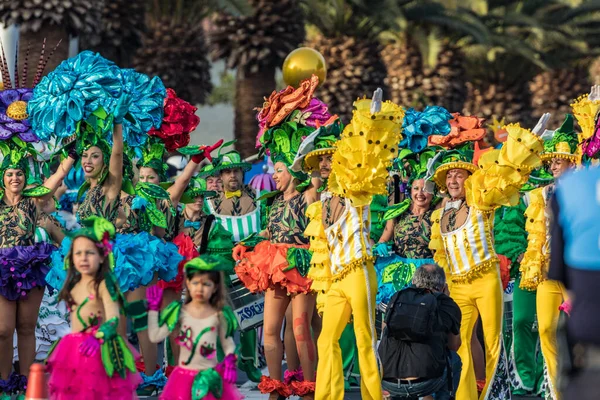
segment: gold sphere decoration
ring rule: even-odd
[[[27,110],[27,102],[19,100],[12,103],[7,107],[6,111],[6,115],[14,120],[20,121],[25,119],[28,117]]]
[[[327,70],[325,60],[321,53],[311,48],[305,47],[301,47],[290,52],[284,61],[282,70],[283,74],[283,79],[286,84],[296,88],[298,87],[300,82],[311,77],[314,73],[319,79],[319,86],[326,80]]]

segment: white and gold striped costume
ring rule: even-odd
[[[400,132],[404,113],[401,108],[390,102],[383,103],[380,111],[370,114],[371,100],[358,100],[354,105],[353,120],[345,128],[342,137],[336,144],[336,151],[333,156],[329,187],[336,201],[341,199],[343,209],[338,218],[332,221],[327,221],[326,215],[329,210],[321,203],[311,205],[307,211],[311,221],[305,232],[310,237],[313,256],[309,277],[313,280],[313,290],[326,291],[325,302],[323,309],[323,328],[318,341],[319,365],[317,372],[315,400],[342,400],[344,396],[344,381],[341,350],[339,340],[348,322],[352,318],[356,335],[361,381],[361,398],[367,400],[382,400],[381,381],[376,354],[375,311],[375,301],[377,282],[369,240],[370,222],[370,204],[373,194],[386,194],[387,168],[397,154],[397,145],[401,140]]]
[[[493,228],[494,210],[503,205],[509,206],[518,204],[520,187],[527,181],[530,171],[541,164],[539,155],[543,148],[541,140],[529,131],[517,125],[507,125],[506,129],[509,136],[502,149],[488,152],[481,157],[478,169],[473,166],[445,165],[445,171],[454,168],[467,170],[474,173],[465,181],[465,201],[470,210],[463,225],[449,232],[442,232],[440,221],[445,210],[440,208],[432,213],[432,229],[430,247],[434,252],[434,260],[445,269],[448,276],[451,296],[460,307],[462,312],[461,333],[461,346],[458,353],[463,363],[457,396],[457,400],[472,400],[478,397],[470,345],[475,323],[480,315],[484,332],[486,368],[486,383],[479,399],[503,399],[510,395],[507,370],[502,345],[503,293],[497,256],[494,249]],[[445,175],[439,179],[436,172],[436,184],[445,186]]]

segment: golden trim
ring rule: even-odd
[[[498,258],[492,258],[481,263],[470,269],[466,273],[462,275],[458,275],[452,274],[450,278],[453,284],[462,283],[471,283],[476,279],[481,277],[495,268],[499,268],[499,263],[500,263]]]
[[[337,282],[342,280],[349,274],[355,270],[367,265],[368,261],[374,262],[377,257],[371,256],[365,256],[342,266],[343,270],[339,272],[332,276],[332,282]]]
[[[303,165],[304,170],[309,173],[314,171],[319,170],[318,160],[317,156],[328,154],[335,154],[336,148],[331,147],[329,148],[325,148],[314,150],[306,154],[304,158]]]
[[[479,169],[475,164],[469,162],[461,161],[451,161],[453,162],[446,163],[437,168],[434,174],[433,178],[435,182],[441,189],[446,187],[445,183],[447,172],[452,169],[463,169],[473,173]]]
[[[554,158],[558,158],[567,160],[573,163],[579,164],[581,161],[581,157],[580,155],[565,153],[551,152],[549,153],[544,153],[540,155],[541,160],[544,162],[549,162]]]

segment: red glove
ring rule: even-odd
[[[200,164],[205,158],[212,162],[212,157],[210,153],[216,149],[220,147],[223,142],[223,138],[211,146],[200,146],[199,149],[203,151],[199,154],[192,156],[191,161],[197,164]]]
[[[235,261],[240,261],[243,259],[247,248],[244,246],[239,244],[234,247],[232,252],[232,256]]]

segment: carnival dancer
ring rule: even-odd
[[[428,106],[421,113],[411,108],[406,111],[402,129],[403,139],[399,146],[403,147],[398,156],[397,163],[400,169],[406,172],[408,191],[409,197],[400,202],[388,207],[382,218],[388,222],[373,252],[378,256],[375,264],[379,285],[376,302],[386,304],[394,293],[411,284],[414,271],[421,265],[433,262],[433,255],[429,247],[429,240],[431,228],[431,216],[435,203],[435,185],[426,179],[427,163],[435,154],[435,147],[428,148],[427,144],[430,136],[435,135],[442,140],[455,128],[448,122],[454,118],[445,108],[437,106]]]
[[[540,180],[540,172],[544,170],[540,168],[531,173],[529,180],[521,189],[520,202],[515,206],[502,206],[495,212],[494,227],[494,235],[495,249],[498,255],[506,256],[510,263],[509,279],[514,280],[512,287],[512,316],[510,321],[505,309],[505,347],[508,351],[507,356],[512,395],[538,395],[543,388],[543,359],[539,350],[539,338],[536,315],[536,293],[519,288],[521,279],[520,264],[528,245],[528,235],[525,228],[526,224],[525,211],[529,202],[529,198],[531,191]]]
[[[267,239],[257,244],[252,251],[246,251],[245,246],[239,245],[234,249],[233,257],[240,262],[235,268],[236,273],[247,289],[254,293],[265,292],[264,335],[264,345],[269,376],[263,376],[258,387],[262,393],[270,393],[270,399],[276,399],[280,396],[288,397],[292,394],[305,398],[312,398],[316,363],[316,349],[311,332],[311,323],[315,302],[315,294],[311,293],[311,281],[307,278],[310,256],[308,251],[309,240],[304,234],[308,221],[306,214],[307,206],[317,200],[309,191],[301,191],[309,185],[309,179],[307,174],[294,172],[289,169],[293,163],[303,137],[311,133],[315,129],[286,119],[279,125],[270,128],[260,139],[262,149],[268,151],[274,163],[275,172],[273,176],[278,192],[270,206],[266,228],[260,235]],[[291,302],[292,309],[295,341],[302,368],[304,380],[291,382],[288,388],[282,381],[282,363],[284,351],[280,336],[286,310]]]
[[[418,154],[418,161],[412,160],[405,161],[412,164],[410,176],[408,183],[410,190],[410,197],[398,204],[390,207],[384,216],[387,220],[386,228],[373,252],[378,256],[375,266],[378,275],[379,285],[377,296],[377,302],[387,303],[395,292],[409,285],[416,269],[424,264],[433,263],[433,254],[429,248],[429,240],[431,228],[431,215],[434,209],[434,185],[424,179],[427,171],[427,161],[435,155],[435,150],[429,150]],[[387,244],[391,241],[392,245]]]
[[[41,80],[45,66],[57,47],[44,58],[45,43],[44,39],[36,74],[30,86],[27,81],[27,57],[21,80],[16,58],[14,80],[10,79],[10,67],[5,58],[0,64],[3,87],[0,91],[0,149],[3,159],[0,169],[0,222],[2,226],[0,236],[0,259],[3,265],[0,269],[0,312],[4,317],[0,325],[0,351],[3,355],[0,360],[0,392],[7,394],[23,390],[26,383],[26,378],[12,371],[12,349],[13,335],[16,329],[18,340],[18,349],[21,371],[27,372],[35,356],[35,330],[38,314],[46,283],[45,278],[49,268],[50,257],[54,247],[46,243],[35,243],[36,228],[45,202],[51,200],[62,179],[66,175],[76,159],[75,153],[64,159],[55,174],[47,180],[46,186],[26,188],[30,169],[26,156],[38,154],[30,143],[39,141],[32,127],[27,108],[32,97],[33,90]]]
[[[321,224],[316,230],[322,234],[311,239],[311,248],[315,254],[319,253],[329,257],[329,261],[322,264],[320,278],[327,288],[323,317],[323,328],[318,342],[319,358],[319,367],[317,371],[316,399],[342,399],[344,395],[344,381],[339,339],[348,322],[352,318],[355,330],[361,376],[361,394],[363,399],[381,399],[381,377],[378,369],[375,345],[375,299],[377,284],[369,238],[370,222],[369,202],[374,194],[386,194],[387,169],[396,156],[401,136],[400,132],[404,113],[401,108],[390,102],[381,103],[381,91],[377,90],[373,101],[365,98],[354,103],[353,120],[345,128],[340,139],[336,144],[328,186],[332,194],[323,201],[322,213],[315,215],[311,213],[311,224]]]
[[[560,282],[546,279],[550,258],[550,232],[551,218],[549,205],[555,188],[554,183],[541,188],[535,189],[530,194],[530,203],[525,212],[527,220],[526,227],[528,234],[528,246],[520,267],[522,273],[520,287],[525,290],[536,291],[536,310],[541,347],[546,367],[546,377],[548,385],[548,391],[552,399],[559,398],[556,383],[558,372],[558,354],[556,338],[556,331],[560,312],[559,307],[567,298],[567,291]],[[580,163],[581,157],[578,151],[579,140],[573,125],[574,121],[572,115],[567,115],[561,127],[544,135],[544,152],[541,157],[544,162],[548,165],[555,182],[566,172]]]
[[[314,202],[308,206],[306,213],[311,219],[322,214],[322,201],[332,195],[328,190],[328,181],[332,167],[332,158],[335,151],[335,143],[339,140],[343,127],[339,119],[330,124],[322,126],[305,138],[292,167],[296,171],[303,171],[312,176],[311,188],[307,189],[314,191],[321,201]],[[316,305],[320,328],[316,331],[313,317],[313,336],[317,342],[322,328],[322,317],[327,291],[330,285],[330,261],[325,237],[320,224],[311,222],[303,234],[311,239],[311,267],[307,276],[312,280],[311,290],[317,293]],[[344,389],[349,389],[352,384],[359,381],[360,377],[358,365],[356,339],[352,322],[348,322],[340,338],[344,381]],[[284,381],[298,380],[303,371],[290,368],[290,360]],[[321,244],[321,248],[315,247],[316,240]]]
[[[25,189],[29,168],[27,158],[29,147],[22,148],[7,142],[3,143],[10,152],[4,155],[4,159],[0,168],[2,193],[0,208],[0,221],[2,225],[0,237],[0,258],[4,264],[0,271],[2,275],[0,287],[0,313],[5,316],[0,327],[0,350],[6,355],[11,354],[13,334],[16,328],[18,339],[18,349],[21,371],[27,371],[35,356],[35,329],[40,305],[43,297],[50,260],[55,247],[47,243],[35,243],[36,228],[41,212],[39,204],[51,199],[53,194],[74,163],[77,156],[71,148],[69,156],[62,161],[56,173],[46,180],[45,185],[29,189]],[[12,356],[0,357],[0,390],[6,393],[23,390],[27,379],[12,372]]]
[[[253,234],[259,233],[262,229],[263,224],[262,219],[264,212],[264,204],[259,199],[260,194],[244,184],[244,173],[251,169],[251,164],[242,161],[240,154],[235,151],[230,151],[224,154],[220,154],[214,161],[214,174],[218,174],[223,184],[223,191],[217,193],[217,197],[205,198],[206,206],[210,215],[214,215],[216,221],[232,234],[235,243]],[[238,364],[239,368],[246,373],[252,381],[259,382],[262,375],[261,371],[257,368],[257,334],[256,329],[240,333],[241,349]]]
[[[505,127],[509,136],[502,149],[486,152],[479,160],[479,167],[472,163],[473,154],[469,147],[468,131],[464,132],[463,144],[442,154],[442,163],[435,171],[433,178],[437,185],[447,191],[450,197],[441,209],[434,211],[430,247],[434,252],[434,260],[450,274],[450,294],[461,308],[463,322],[461,326],[461,346],[458,352],[463,364],[457,398],[461,400],[478,398],[470,345],[477,316],[481,317],[484,336],[486,359],[486,381],[480,399],[503,399],[510,398],[507,367],[502,344],[503,292],[499,270],[499,260],[493,248],[493,224],[494,210],[502,205],[515,205],[519,200],[518,191],[526,181],[532,169],[539,165],[542,142],[537,136],[541,134],[549,116],[545,114],[534,129],[534,134],[514,123]],[[462,142],[458,137],[456,143]]]
[[[99,400],[110,399],[129,400],[133,398],[140,379],[136,372],[134,355],[126,343],[125,339],[118,334],[119,316],[123,306],[123,299],[115,280],[111,273],[114,266],[110,240],[114,238],[115,232],[114,226],[104,218],[92,217],[81,222],[84,227],[69,234],[71,238],[71,248],[66,260],[68,276],[58,298],[66,302],[71,310],[71,322],[72,332],[59,340],[51,351],[47,360],[47,371],[50,375],[49,382],[50,399],[72,400],[81,399]]]

